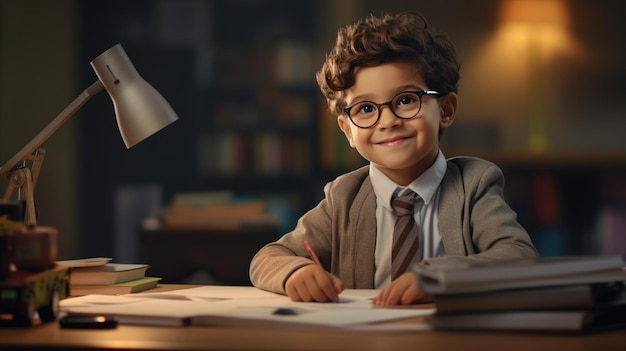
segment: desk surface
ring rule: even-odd
[[[120,326],[113,330],[74,330],[60,329],[56,322],[27,329],[9,328],[0,329],[0,350],[19,349],[35,350],[40,349],[52,350],[54,349],[65,350],[76,348],[84,349],[131,350],[328,350],[356,350],[360,351],[377,350],[445,350],[470,349],[515,351],[560,350],[574,351],[579,350],[624,350],[626,346],[626,330],[586,335],[566,335],[511,333],[428,332],[362,332],[335,330],[312,329],[307,331],[253,328],[165,327]]]
[[[61,329],[57,323],[50,323],[29,328],[0,327],[0,350],[20,349],[35,350],[39,349],[54,350],[82,349],[95,350],[295,350],[356,350],[360,351],[377,350],[465,350],[470,349],[519,351],[558,350],[576,351],[581,350],[626,350],[626,330],[587,334],[505,333],[473,332],[384,332],[380,331],[369,332],[316,328],[305,330],[266,328],[186,327],[155,327],[122,325],[112,330],[83,330]],[[416,319],[411,321],[417,323],[421,322]]]

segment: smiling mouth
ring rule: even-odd
[[[401,143],[408,139],[410,137],[394,137],[396,138],[392,138],[381,141],[375,144],[388,146],[393,146]]]

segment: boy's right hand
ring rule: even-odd
[[[287,295],[292,301],[301,302],[339,302],[338,294],[344,290],[344,286],[341,280],[334,275],[326,271],[319,265],[312,264],[303,267],[295,271],[287,280],[285,284],[285,290]]]

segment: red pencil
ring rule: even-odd
[[[304,240],[304,244],[308,253],[310,257],[314,262],[317,265],[321,266],[321,264],[317,256],[313,250],[311,246],[307,240]]]

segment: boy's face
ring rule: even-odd
[[[338,117],[338,123],[352,147],[357,149],[360,154],[395,182],[401,185],[408,185],[433,164],[438,152],[438,136],[440,128],[446,128],[452,124],[456,113],[457,103],[456,94],[452,93],[442,97],[423,95],[421,109],[416,117],[409,119],[402,119],[395,116],[388,106],[381,106],[379,122],[372,127],[365,129],[357,127],[345,115]],[[396,94],[406,91],[419,91],[429,89],[419,71],[414,66],[404,62],[392,62],[373,67],[363,67],[356,70],[355,84],[345,92],[346,106],[365,100],[380,103],[388,101]]]

